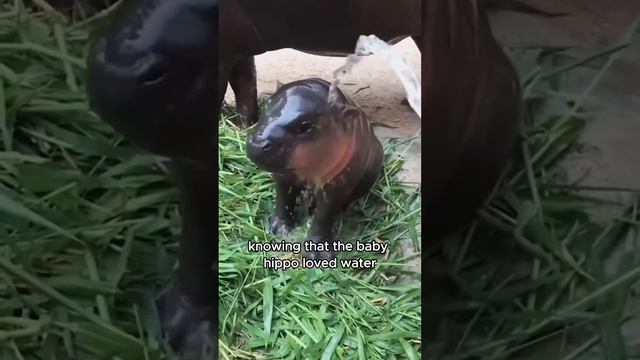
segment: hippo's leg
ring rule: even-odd
[[[217,297],[218,279],[213,266],[217,266],[217,221],[212,217],[216,210],[217,198],[215,183],[217,177],[215,169],[185,162],[173,161],[170,168],[178,181],[181,192],[180,206],[183,220],[182,233],[178,256],[179,266],[173,283],[167,288],[156,302],[157,309],[159,313],[163,334],[175,351],[186,356],[194,356],[198,359],[217,359],[217,339],[215,335],[217,327]]]
[[[239,122],[234,122],[239,126],[245,128],[250,126],[256,123],[258,119],[257,88],[257,83],[254,57],[249,57],[238,60],[234,65],[231,72],[229,82],[235,95],[236,101],[236,106],[239,117]]]
[[[269,229],[274,235],[285,236],[291,232],[295,226],[295,213],[296,201],[302,190],[302,188],[295,182],[290,180],[283,176],[274,175],[274,179],[276,184],[276,195],[275,208],[273,213],[269,215],[268,219]]]
[[[225,96],[230,82],[231,75],[235,61],[226,58],[219,60],[218,85],[218,109],[222,109],[223,104],[225,104]],[[238,121],[233,121],[238,125]]]
[[[321,193],[316,196],[316,206],[313,219],[305,241],[310,241],[316,243],[329,243],[329,251],[325,251],[309,252],[309,257],[313,259],[334,259],[335,253],[332,249],[332,245],[334,241],[334,228],[339,215],[347,205],[347,200],[343,194],[333,194],[326,189],[324,193]]]

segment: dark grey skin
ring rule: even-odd
[[[382,146],[373,132],[366,115],[357,105],[337,88],[330,89],[330,83],[320,79],[306,79],[292,82],[282,86],[270,97],[253,133],[247,140],[247,156],[259,167],[273,174],[276,186],[276,202],[274,211],[268,218],[269,229],[276,235],[288,235],[295,225],[295,213],[296,203],[304,190],[310,189],[313,197],[313,220],[305,241],[334,243],[336,218],[351,204],[368,193],[382,172],[383,156]],[[313,259],[333,259],[336,253],[331,251],[310,252],[309,257]]]

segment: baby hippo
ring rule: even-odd
[[[331,87],[329,82],[319,79],[311,78],[280,85],[275,93],[270,97],[253,133],[247,140],[247,157],[260,168],[273,174],[276,185],[276,200],[274,212],[268,217],[269,230],[275,235],[285,235],[291,232],[296,224],[295,215],[296,206],[302,194],[311,195],[313,218],[306,241],[329,244],[329,250],[308,253],[311,259],[331,259],[335,257],[333,249],[334,229],[338,216],[353,202],[366,194],[371,189],[382,172],[383,156],[382,146],[373,132],[365,113],[336,87]]]

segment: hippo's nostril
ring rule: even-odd
[[[153,56],[148,59],[148,62],[143,65],[138,73],[137,79],[138,85],[149,85],[154,84],[160,81],[165,77],[166,73],[166,68],[165,63],[160,57]]]

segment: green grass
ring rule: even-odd
[[[444,301],[420,308],[420,286],[403,266],[413,258],[403,258],[398,246],[403,240],[419,251],[419,194],[395,180],[403,159],[389,155],[385,175],[370,196],[354,205],[344,217],[339,238],[346,241],[375,239],[390,242],[391,250],[385,257],[365,255],[380,261],[374,270],[265,270],[259,265],[263,255],[246,252],[247,240],[271,241],[263,222],[273,203],[273,187],[268,176],[247,162],[242,149],[244,133],[228,125],[228,112],[221,126],[220,191],[221,276],[220,323],[222,359],[418,359],[423,341],[431,358],[450,359],[482,358],[627,359],[640,358],[640,343],[622,330],[638,317],[637,285],[640,272],[637,193],[622,205],[595,199],[594,189],[566,183],[561,164],[565,154],[573,149],[587,123],[589,111],[583,107],[584,94],[570,95],[561,86],[564,74],[586,67],[597,70],[585,95],[595,87],[611,62],[633,40],[629,37],[588,61],[542,50],[517,62],[525,91],[523,130],[517,157],[498,190],[465,236],[428,251],[429,265],[436,263],[452,283]],[[173,357],[158,337],[158,326],[150,303],[159,288],[169,280],[175,265],[175,252],[180,233],[176,190],[160,160],[131,146],[88,111],[84,94],[85,58],[91,31],[103,21],[100,17],[63,25],[50,15],[28,13],[20,1],[0,5],[0,359],[165,359]],[[420,338],[421,310],[442,315],[446,324],[440,337],[425,339]],[[595,221],[593,213],[616,211],[611,220]],[[397,153],[403,144],[386,144],[387,154]],[[300,240],[305,230],[300,228],[294,238]],[[434,297],[445,288],[428,290]]]

